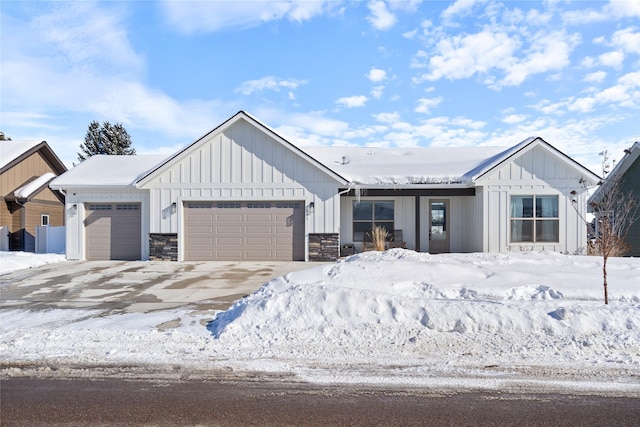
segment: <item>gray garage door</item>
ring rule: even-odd
[[[294,260],[304,260],[304,211],[302,202],[186,202],[184,206],[185,214],[185,260],[252,260],[256,261],[271,260],[289,261]]]
[[[86,216],[85,220],[87,249],[86,256],[88,260],[141,260],[141,223],[140,204],[134,203],[102,204],[88,203],[86,207]]]

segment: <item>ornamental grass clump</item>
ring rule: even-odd
[[[390,236],[390,233],[383,227],[377,226],[370,232],[372,233],[367,233],[370,238],[373,245],[374,250],[379,251],[385,251],[385,243]]]

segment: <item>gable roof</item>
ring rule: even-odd
[[[608,191],[612,184],[616,180],[621,179],[631,166],[637,162],[640,157],[640,142],[636,142],[629,148],[624,150],[625,154],[623,158],[616,165],[602,185],[599,186],[589,199],[588,204],[590,205],[594,202],[599,202],[603,196],[604,192]]]
[[[72,169],[56,178],[49,184],[50,188],[56,189],[90,187],[133,186],[139,178],[165,159],[165,155],[94,155],[79,164]]]
[[[50,166],[59,175],[67,171],[67,168],[45,141],[11,141],[13,140],[6,141],[0,141],[0,174],[16,165],[33,154],[39,151]]]
[[[540,137],[530,137],[489,159],[478,167],[468,172],[468,179],[474,182],[478,181],[484,176],[507,162],[512,160],[519,155],[537,146],[541,147],[582,174],[587,181],[594,185],[598,182],[599,177],[588,169],[550,144]]]
[[[330,168],[315,159],[308,154],[244,111],[241,110],[221,124],[198,139],[194,142],[163,161],[148,171],[138,179],[136,186],[142,186],[183,158],[187,156],[200,145],[206,143],[210,136],[223,132],[235,124],[242,120],[247,122],[265,133],[277,142],[287,149],[293,152],[338,181],[343,184],[347,184],[347,180]]]

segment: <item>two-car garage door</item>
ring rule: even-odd
[[[185,260],[276,260],[281,261],[304,260],[304,206],[302,202],[186,202],[184,206]]]

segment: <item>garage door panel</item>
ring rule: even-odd
[[[191,243],[192,245],[201,246],[213,246],[214,240],[213,242],[213,238],[209,237],[196,237],[192,238]]]
[[[220,235],[236,235],[242,233],[243,229],[244,228],[240,225],[230,225],[226,226],[216,226],[215,229],[217,234]]]
[[[265,214],[259,215],[247,214],[245,217],[245,222],[247,223],[258,224],[262,224],[269,225],[273,223],[274,219],[271,215],[263,215]]]
[[[242,215],[240,214],[216,214],[215,217],[215,222],[220,223],[227,223],[236,224],[242,221]]]
[[[242,238],[238,237],[219,237],[215,239],[215,245],[216,247],[225,246],[236,246],[240,248],[244,245],[245,242],[244,242]]]
[[[226,203],[207,202],[203,203],[185,203],[185,260],[304,260],[304,215],[303,204],[298,202],[240,202]],[[198,237],[203,237],[204,233],[211,237],[212,244],[202,242]],[[195,223],[202,225],[197,230],[190,225]],[[205,223],[211,226],[211,231],[205,232]]]
[[[267,236],[263,237],[250,237],[245,240],[246,245],[253,246],[259,246],[268,247],[272,246],[274,242],[271,236]]]
[[[252,224],[254,225],[246,225],[244,228],[245,234],[256,235],[261,235],[261,234],[270,236],[276,232],[275,227],[269,224],[262,225],[258,225]]]
[[[140,203],[122,203],[118,204],[100,203],[88,203],[86,207],[85,227],[86,245],[86,259],[91,260],[141,260],[141,226]]]

